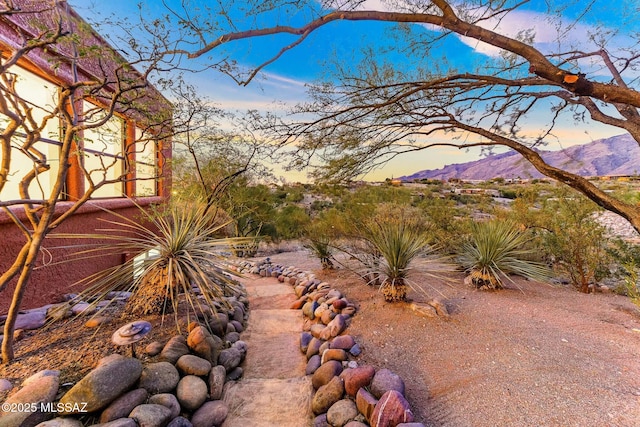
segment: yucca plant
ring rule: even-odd
[[[320,261],[323,269],[333,269],[334,267],[332,260],[333,254],[331,244],[331,240],[329,237],[322,235],[315,235],[315,236],[307,238],[304,246],[312,252]]]
[[[390,302],[406,300],[408,289],[407,279],[412,262],[421,254],[427,245],[429,239],[427,234],[413,223],[406,221],[402,218],[388,221],[371,221],[364,226],[364,237],[380,254],[382,261],[379,266],[379,272],[382,276],[381,291],[386,301]]]
[[[136,255],[123,264],[112,267],[86,278],[80,284],[88,287],[77,298],[96,304],[107,297],[110,292],[117,290],[128,291],[132,293],[125,307],[125,313],[136,314],[163,314],[172,311],[177,314],[179,295],[184,295],[188,304],[187,312],[196,314],[207,307],[214,309],[227,304],[225,297],[242,292],[242,288],[232,277],[232,272],[225,268],[226,262],[222,251],[229,251],[231,246],[236,247],[248,239],[222,239],[217,237],[224,224],[217,224],[203,205],[181,206],[173,205],[164,214],[152,213],[140,208],[140,212],[144,221],[136,221],[114,212],[109,213],[116,219],[102,219],[112,227],[99,230],[100,234],[73,235],[69,234],[56,234],[57,238],[83,238],[102,241],[76,253],[76,258],[88,259],[104,256],[105,252],[128,253]]]
[[[525,246],[530,237],[511,222],[493,220],[473,224],[471,238],[461,246],[458,260],[468,274],[468,279],[477,289],[499,289],[504,287],[504,279],[511,280],[507,274],[511,273],[535,280],[544,281],[550,277],[550,270],[543,264],[529,260],[534,255],[535,251]]]

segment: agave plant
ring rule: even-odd
[[[115,219],[102,219],[111,226],[98,231],[104,234],[88,234],[84,235],[58,234],[58,238],[84,238],[106,242],[94,245],[76,253],[76,257],[88,259],[105,255],[105,249],[109,252],[135,254],[128,261],[93,275],[79,283],[88,287],[77,297],[95,304],[107,297],[110,292],[117,290],[130,291],[131,295],[125,307],[125,313],[138,314],[163,314],[172,311],[177,314],[179,295],[186,296],[188,313],[196,314],[207,307],[212,308],[227,304],[225,297],[242,292],[241,287],[232,277],[232,272],[225,268],[226,262],[223,252],[242,244],[246,239],[221,239],[217,237],[220,230],[227,224],[217,224],[204,206],[178,206],[174,205],[163,214],[151,213],[141,208],[142,223],[112,212]]]
[[[380,255],[382,259],[378,268],[382,278],[381,291],[386,301],[390,302],[406,300],[408,290],[407,277],[410,271],[410,265],[423,251],[428,242],[428,235],[421,229],[409,221],[400,218],[389,221],[373,221],[367,224],[364,231],[364,236]]]
[[[485,222],[473,224],[472,229],[471,239],[462,245],[458,259],[468,275],[467,279],[478,289],[499,289],[504,287],[504,279],[511,280],[507,274],[511,273],[535,280],[544,281],[550,277],[550,271],[545,265],[528,259],[534,254],[534,250],[526,248],[525,244],[529,241],[529,236],[511,222],[494,220]]]

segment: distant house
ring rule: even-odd
[[[77,140],[77,148],[85,155],[70,160],[70,168],[66,178],[64,196],[56,205],[61,213],[83,196],[91,178],[98,180],[103,176],[112,181],[95,192],[92,199],[58,228],[60,232],[92,232],[105,224],[97,218],[109,216],[101,209],[105,208],[127,217],[133,217],[139,213],[130,198],[135,198],[137,204],[143,206],[160,203],[170,195],[171,175],[168,161],[171,157],[171,141],[153,130],[159,121],[170,121],[162,126],[170,125],[172,105],[155,88],[148,86],[140,88],[138,96],[154,108],[156,114],[151,116],[130,105],[125,108],[116,108],[114,114],[100,127],[85,131]],[[80,79],[107,79],[116,67],[126,62],[107,42],[88,26],[66,2],[55,2],[54,8],[42,12],[6,14],[0,17],[0,51],[5,59],[22,46],[26,37],[34,37],[46,26],[63,15],[72,29],[83,27],[78,45],[87,49],[99,47],[112,53],[109,57],[80,57],[71,67],[68,43],[33,51],[11,68],[19,94],[36,107],[56,100],[62,87]],[[105,268],[122,262],[130,254],[122,253],[85,262],[62,264],[36,269],[31,276],[32,283],[23,299],[25,308],[52,302],[63,293],[78,291],[68,286],[80,279]],[[54,118],[48,121],[37,144],[38,150],[46,156],[51,169],[39,174],[32,193],[49,194],[55,180],[59,155],[60,121]],[[24,215],[23,210],[15,207],[8,212],[0,210],[0,272],[6,272],[25,240],[20,230],[10,218],[11,214]],[[87,97],[68,108],[82,118],[92,111],[93,119],[109,116],[99,110],[108,108],[103,99]],[[11,170],[23,173],[33,167],[35,161],[29,154],[15,150],[11,157]],[[0,202],[20,199],[18,174],[9,180],[0,193]],[[50,2],[27,0],[13,0],[13,4],[24,12],[54,4]],[[14,288],[10,287],[0,292],[0,313],[6,312]],[[50,252],[57,262],[69,255],[64,249]],[[84,174],[84,170],[92,171],[88,179]],[[60,242],[50,242],[44,245],[51,247]],[[111,84],[114,92],[117,84],[115,80]]]

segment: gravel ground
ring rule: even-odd
[[[405,378],[408,398],[419,420],[429,426],[475,427],[518,426],[640,426],[640,315],[637,308],[624,297],[613,294],[584,295],[569,287],[558,287],[518,279],[505,290],[490,292],[476,291],[463,285],[461,273],[449,273],[450,282],[432,279],[420,268],[416,268],[412,277],[416,290],[409,297],[421,302],[437,295],[445,301],[451,313],[450,320],[417,317],[405,304],[386,304],[377,290],[364,284],[351,273],[343,269],[319,274],[360,306],[349,330],[363,346],[362,362],[388,368]],[[319,264],[304,251],[271,255],[273,262],[319,271]]]

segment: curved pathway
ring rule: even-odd
[[[303,320],[299,310],[293,310],[288,308],[296,298],[291,286],[279,282],[274,278],[264,278],[253,276],[241,280],[247,290],[250,303],[250,313],[248,327],[241,337],[248,345],[247,357],[243,366],[245,375],[236,383],[229,383],[225,388],[223,399],[229,406],[229,415],[222,427],[306,427],[311,424],[312,416],[310,409],[310,402],[313,391],[310,378],[305,375],[306,359],[299,349],[299,340]]]

